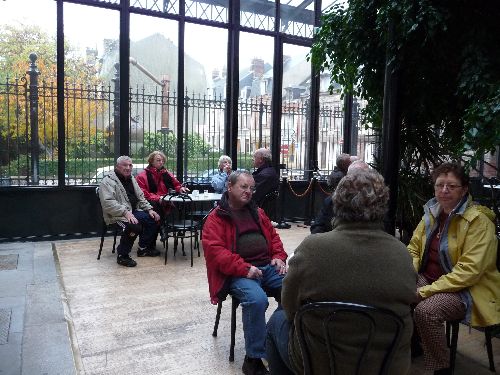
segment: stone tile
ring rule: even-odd
[[[14,333],[10,332],[7,343],[0,346],[0,375],[21,375],[21,355],[22,333]]]
[[[26,302],[25,296],[19,296],[17,297],[0,297],[0,309],[4,309],[7,308],[11,309],[10,328],[10,333],[22,333],[24,324],[25,300]]]
[[[9,297],[24,296],[26,292],[26,285],[32,283],[33,279],[32,271],[27,270],[23,271],[19,270],[7,270],[0,272],[0,296],[5,297]]]
[[[51,324],[33,325],[24,331],[22,358],[22,374],[42,374],[67,375],[76,374],[73,355],[68,337],[68,328],[66,323],[55,323]]]
[[[65,322],[63,309],[61,302],[61,295],[58,283],[52,282],[53,283],[33,284],[27,286],[26,306],[25,317],[25,327],[30,327],[34,325],[57,323]]]

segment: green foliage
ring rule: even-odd
[[[461,0],[450,2],[399,0],[376,1],[350,0],[347,8],[337,4],[323,16],[321,27],[317,30],[309,58],[319,71],[327,71],[331,74],[330,91],[337,82],[343,87],[344,93],[350,92],[368,101],[363,118],[367,125],[380,131],[382,121],[385,67],[388,61],[398,75],[398,112],[401,122],[400,151],[401,155],[399,216],[404,216],[414,225],[421,215],[420,205],[433,193],[427,190],[423,195],[422,187],[428,184],[427,178],[430,168],[446,159],[462,160],[468,150],[475,154],[470,164],[500,144],[500,38],[497,25],[500,18],[500,3],[495,1],[472,1]]]

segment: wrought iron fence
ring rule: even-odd
[[[138,86],[130,88],[129,148],[135,163],[144,163],[149,152],[160,149],[167,155],[167,168],[175,172],[178,161],[183,163],[184,181],[209,182],[206,177],[216,168],[219,156],[224,152],[225,120],[226,103],[224,97],[186,91],[182,97],[184,102],[183,127],[184,136],[181,141],[177,136],[177,110],[180,96],[165,89]],[[33,60],[28,76],[0,82],[0,182],[5,185],[58,185],[58,156],[57,88],[53,82],[38,81],[38,72]],[[86,85],[66,81],[64,86],[65,130],[65,176],[67,185],[94,184],[100,171],[112,169],[115,156],[115,125],[120,119],[114,115],[119,113],[119,80],[115,78],[113,84]],[[280,163],[286,164],[290,179],[303,179],[316,161],[307,160],[307,151],[310,128],[309,120],[310,106],[309,96],[284,101],[282,107]],[[239,98],[238,103],[238,167],[252,169],[251,155],[257,148],[270,146],[272,116],[271,97],[264,95],[259,97]],[[337,99],[321,101],[320,126],[317,163],[322,175],[326,176],[334,168],[336,155],[342,151],[344,114]],[[359,126],[359,106],[355,106],[353,121],[358,154],[369,162],[378,138]],[[182,155],[177,154],[179,141],[183,142],[184,150]]]

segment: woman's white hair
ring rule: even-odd
[[[227,155],[224,155],[220,156],[218,163],[219,169],[221,168],[222,163],[225,163],[223,162],[228,161],[231,165],[232,163],[232,162],[231,158]]]

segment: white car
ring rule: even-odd
[[[96,174],[91,178],[89,184],[93,184],[98,185],[101,181],[109,172],[114,170],[115,166],[113,165],[111,166],[107,166],[99,168],[96,170]],[[149,164],[145,164],[140,163],[136,164],[133,164],[132,175],[136,176],[145,169],[148,165]]]

